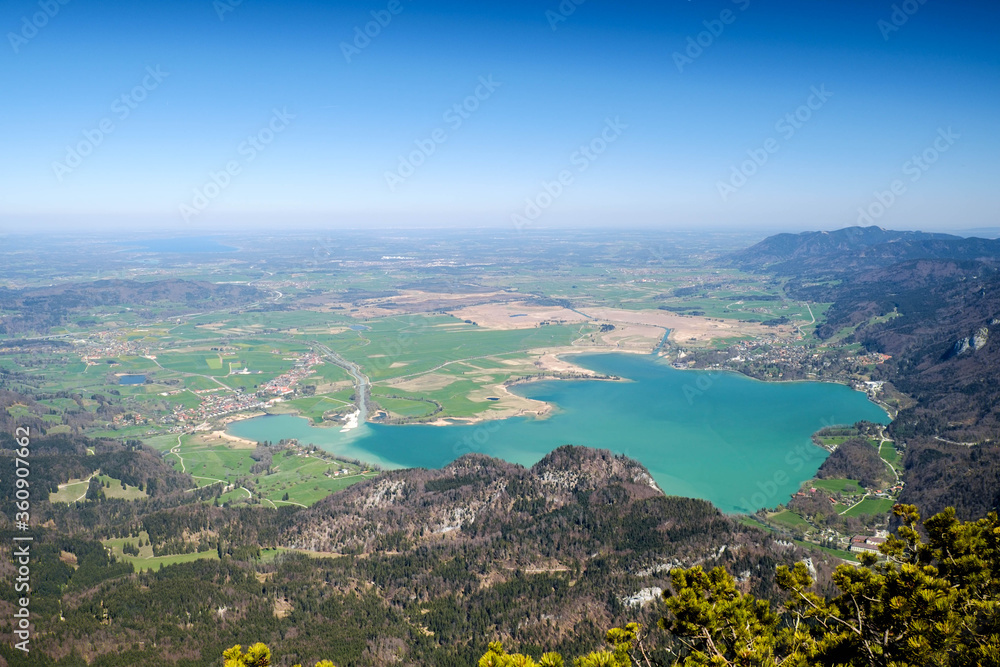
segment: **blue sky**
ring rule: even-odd
[[[868,222],[896,228],[963,229],[998,225],[997,157],[1000,152],[1000,43],[996,38],[998,3],[933,0],[893,2],[717,0],[462,3],[430,0],[379,0],[349,3],[182,0],[169,3],[7,0],[0,9],[0,117],[4,130],[0,163],[0,230],[107,228],[231,229],[241,227],[491,226],[827,229]]]

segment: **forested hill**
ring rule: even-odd
[[[975,519],[1000,506],[1000,385],[995,381],[1000,371],[1000,241],[891,231],[873,227],[772,237],[728,259],[746,269],[774,271],[787,277],[787,293],[791,298],[832,304],[817,331],[818,337],[862,344],[867,350],[892,355],[890,360],[876,368],[874,380],[886,380],[917,401],[914,406],[901,412],[890,429],[896,438],[907,444],[905,502],[916,504],[929,515],[953,504],[962,518]]]
[[[663,496],[646,469],[628,458],[612,456],[609,452],[567,447],[556,450],[530,469],[480,455],[467,455],[440,471],[409,470],[387,473],[373,484],[362,485],[329,497],[301,515],[286,536],[290,547],[346,553],[366,553],[387,548],[442,541],[461,542],[468,538],[498,537],[523,525],[535,528],[570,505],[614,504],[620,507]],[[553,534],[566,532],[555,525],[549,527]],[[696,507],[698,515],[706,508]],[[594,545],[579,545],[586,550]]]
[[[888,230],[874,227],[854,227],[833,231],[808,232],[797,234],[785,233],[772,236],[747,249],[731,255],[726,261],[745,270],[764,270],[781,275],[800,276],[819,276],[850,273],[880,268],[915,259],[939,259],[978,260],[984,258],[1000,259],[1000,241],[974,238],[966,238],[945,234]]]
[[[71,538],[62,531],[42,531],[35,552],[49,584],[37,591],[32,603],[38,624],[32,665],[77,654],[96,666],[215,665],[224,648],[264,640],[290,664],[328,658],[341,665],[378,666],[389,664],[468,667],[477,663],[490,641],[501,639],[523,649],[544,646],[576,654],[601,647],[606,628],[633,620],[653,624],[663,609],[651,604],[676,565],[723,565],[739,577],[741,588],[773,598],[776,565],[799,562],[809,554],[721,514],[707,502],[663,496],[641,464],[606,452],[568,447],[557,450],[530,469],[477,455],[466,456],[441,470],[397,470],[333,495],[309,510],[216,507],[202,502],[139,516],[137,525],[92,525]],[[210,558],[142,574],[108,560],[103,547],[85,535],[117,535],[141,526],[156,546],[190,539],[217,545]],[[822,583],[828,587],[830,567],[812,555]],[[8,558],[0,568],[1,580],[10,582]],[[4,588],[2,601],[14,593]]]

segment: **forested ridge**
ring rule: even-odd
[[[746,593],[725,567],[675,567],[670,572],[670,587],[662,593],[662,614],[655,629],[635,621],[607,630],[603,645],[571,660],[574,667],[700,667],[737,665],[746,667],[786,665],[797,667],[968,667],[1000,664],[1000,577],[1000,519],[995,512],[975,522],[960,522],[951,508],[922,522],[916,507],[898,504],[893,511],[900,521],[899,529],[879,547],[879,554],[862,554],[860,566],[840,565],[832,577],[837,590],[831,595],[818,594],[808,563],[777,567],[775,580],[783,595],[777,602]],[[509,653],[502,641],[493,641],[476,664],[480,667],[566,667],[571,661],[560,652],[537,647]],[[239,643],[223,651],[224,667],[268,667],[276,662],[268,645],[258,641],[245,650]],[[336,667],[325,659],[315,662],[315,667]]]
[[[273,647],[282,666],[328,658],[341,665],[473,665],[497,638],[523,648],[548,646],[572,655],[600,645],[607,627],[632,621],[654,623],[657,591],[668,586],[671,568],[694,565],[723,566],[736,573],[745,589],[767,598],[776,597],[775,568],[805,559],[809,553],[725,516],[704,501],[663,496],[641,464],[607,452],[568,447],[557,450],[531,469],[472,454],[441,470],[395,471],[335,494],[311,508],[217,507],[211,494],[195,497],[163,481],[152,497],[136,501],[110,500],[53,506],[36,500],[39,521],[33,555],[37,583],[31,606],[36,625],[32,652],[27,658],[5,645],[0,656],[17,665],[216,665],[226,647],[263,640]],[[184,543],[212,549],[211,557],[143,573],[110,556],[98,539],[134,536],[143,530],[154,549],[176,554]],[[164,480],[185,478],[142,448],[59,437],[38,439],[34,446],[41,453],[63,451],[71,463],[81,447],[108,449],[106,456],[132,457]],[[5,641],[10,638],[14,593],[8,526],[0,540],[6,553],[0,564],[0,614]],[[823,588],[830,589],[832,565],[811,555]],[[53,468],[52,483],[79,471],[76,462]]]
[[[835,231],[776,235],[726,260],[744,269],[787,276],[786,292],[791,299],[832,304],[816,332],[825,341],[837,338],[892,357],[875,368],[872,379],[886,381],[916,403],[900,411],[889,428],[890,436],[907,446],[903,500],[932,515],[952,505],[963,519],[977,519],[1000,505],[1000,383],[995,382],[1000,366],[1000,241],[915,232],[899,232],[873,227],[855,227]]]

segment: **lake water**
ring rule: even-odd
[[[146,382],[146,375],[124,375],[119,378],[119,385],[140,385]]]
[[[546,419],[516,418],[471,425],[438,426],[366,424],[346,434],[335,428],[318,428],[295,416],[269,416],[231,423],[230,434],[261,441],[294,438],[338,454],[386,466],[439,468],[465,453],[478,452],[528,466],[558,446],[571,444],[610,449],[642,462],[667,494],[707,499],[726,512],[751,512],[787,501],[804,481],[812,477],[828,453],[812,444],[809,436],[825,426],[866,420],[883,424],[889,421],[885,412],[862,393],[841,385],[815,382],[764,383],[733,373],[676,370],[653,356],[623,354],[573,356],[574,361],[597,372],[627,378],[629,382],[581,381],[549,381],[516,386],[517,393],[556,405],[556,412]]]

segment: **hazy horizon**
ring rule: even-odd
[[[704,229],[689,227],[666,228],[654,226],[580,226],[534,227],[529,230],[519,230],[506,226],[354,226],[347,225],[336,227],[321,226],[283,227],[279,230],[262,227],[171,228],[154,226],[141,229],[101,228],[67,229],[0,230],[0,238],[21,238],[102,239],[111,238],[126,243],[133,240],[222,239],[232,242],[241,237],[251,239],[266,238],[277,234],[289,238],[312,238],[325,233],[348,233],[354,235],[375,234],[390,235],[394,233],[402,234],[495,233],[505,236],[531,238],[532,234],[558,238],[576,233],[608,233],[609,240],[616,235],[648,234],[666,236],[695,237],[708,235],[723,238],[745,237],[753,243],[778,234],[805,234],[813,232],[831,232],[846,228],[768,228],[723,227]],[[995,239],[1000,238],[1000,226],[962,229],[876,225],[888,231],[950,234],[958,237]]]

